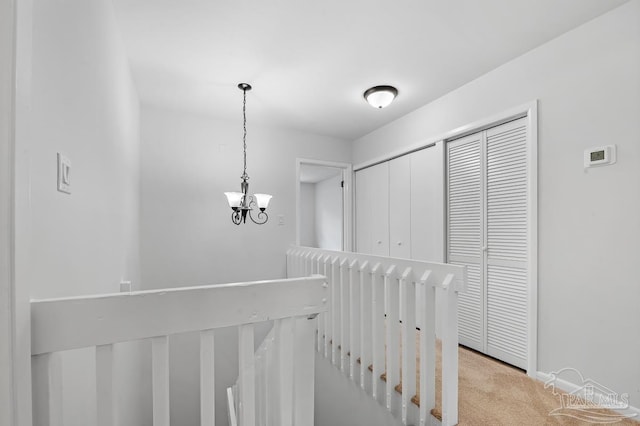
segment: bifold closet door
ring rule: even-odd
[[[459,326],[459,343],[485,353],[485,288],[483,276],[484,262],[483,240],[484,202],[482,187],[483,172],[481,158],[483,133],[478,133],[447,143],[447,262],[466,266],[468,275],[468,290],[460,294],[458,314]]]
[[[528,163],[527,118],[521,118],[448,143],[447,148],[448,167],[447,176],[448,203],[447,222],[447,262],[468,266],[468,291],[460,295],[459,310],[459,343],[521,368],[527,369],[528,273],[527,266],[528,256]]]
[[[412,231],[411,226],[411,169],[412,165],[411,160],[411,155],[404,155],[388,162],[389,168],[389,256],[399,258],[411,258]]]
[[[526,117],[486,130],[486,282],[487,354],[524,369],[527,369],[527,349],[528,291],[527,287],[528,277],[527,263],[528,255],[528,191],[527,124]]]
[[[389,256],[389,164],[386,162],[357,171],[355,175],[356,199],[356,250],[361,253],[385,256]]]
[[[411,259],[435,262],[444,262],[444,222],[444,170],[445,166],[444,159],[443,142],[439,142],[434,146],[409,154],[411,171],[410,182],[410,205]]]

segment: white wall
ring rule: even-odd
[[[341,172],[339,175],[320,181],[315,184],[315,223],[317,242],[316,247],[329,250],[342,250],[343,238],[342,239],[343,219],[343,194],[341,186],[342,177]]]
[[[251,193],[264,192],[274,195],[268,209],[270,220],[261,226],[252,223],[236,226],[231,221],[231,211],[222,192],[239,190],[242,167],[242,128],[241,117],[235,122],[225,122],[204,116],[142,107],[142,192],[141,217],[142,275],[144,288],[160,288],[181,285],[196,285],[260,279],[282,278],[285,274],[285,251],[295,240],[295,219],[296,157],[334,161],[350,161],[350,145],[340,140],[292,131],[254,126],[249,121],[247,138],[248,150],[247,166]],[[279,225],[278,215],[284,215],[284,225]]]
[[[454,129],[536,99],[539,103],[539,281],[538,370],[546,372],[570,366],[619,393],[629,393],[631,406],[640,407],[640,339],[640,311],[637,306],[640,295],[637,262],[640,257],[640,193],[638,186],[640,177],[640,0],[632,1],[508,63],[400,119],[354,142],[354,163],[360,163],[423,140],[431,139]],[[618,163],[612,166],[583,171],[582,156],[585,148],[613,143],[618,145]]]
[[[348,142],[293,131],[255,126],[249,120],[247,139],[248,150],[247,165],[251,193],[264,192],[274,195],[269,208],[270,221],[260,226],[252,223],[236,226],[231,221],[231,211],[222,192],[239,190],[242,167],[242,128],[241,115],[236,122],[221,121],[209,117],[143,106],[141,118],[142,133],[141,206],[141,259],[143,287],[147,289],[280,278],[285,276],[285,251],[295,240],[296,157],[345,162],[350,160],[351,147]],[[171,411],[172,423],[186,426],[199,424],[199,395],[196,335],[180,335],[171,338]],[[221,386],[232,384],[237,376],[237,338],[233,332],[221,331],[216,344],[216,362],[222,373],[216,390],[218,406],[223,407],[224,396]],[[221,409],[217,411],[217,424],[226,425],[226,412]],[[279,225],[278,215],[284,215],[284,225]],[[246,101],[251,109],[251,98]]]
[[[0,2],[0,426],[8,426],[13,423],[12,390],[12,374],[13,370],[12,355],[12,321],[11,308],[13,279],[12,278],[13,261],[11,253],[12,247],[11,231],[13,226],[12,215],[13,204],[12,200],[13,168],[13,77],[15,65],[14,60],[14,6],[12,2]]]
[[[138,227],[139,181],[139,104],[110,0],[35,0],[33,10],[32,136],[29,150],[30,210],[19,213],[30,218],[30,296],[36,299],[88,294],[118,292],[120,280],[132,280],[135,288],[139,286],[139,232]],[[65,353],[63,358],[65,426],[95,424],[95,386],[93,349]],[[141,425],[148,421],[139,411],[147,398],[134,379],[135,362],[131,357],[137,348],[120,344],[116,349],[118,357],[123,359],[120,365],[119,389],[121,425]],[[56,152],[64,153],[71,161],[71,195],[56,191],[57,167]]]
[[[300,227],[300,245],[308,247],[317,247],[316,228],[316,184],[312,183],[306,183],[300,182],[300,210],[301,208],[300,218],[301,222]]]

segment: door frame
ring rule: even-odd
[[[0,345],[4,350],[0,364],[0,394],[7,397],[0,410],[0,426],[32,426],[31,376],[30,307],[29,270],[28,260],[30,236],[30,171],[29,160],[31,104],[32,36],[33,3],[29,0],[0,2],[0,41],[0,90],[7,93],[0,100],[0,122],[5,123],[4,131],[0,132],[0,169],[3,177],[0,187],[0,289]]]
[[[527,154],[528,178],[528,205],[527,244],[528,248],[527,261],[527,305],[528,309],[527,318],[527,363],[526,374],[531,377],[537,377],[538,315],[538,130],[537,99],[495,115],[460,127],[444,135],[441,139],[446,143],[522,117],[527,117],[527,137],[529,141]],[[445,156],[445,195],[447,185],[446,178],[447,160]],[[448,237],[446,233],[447,226],[445,226],[445,246],[447,243]],[[445,221],[448,216],[445,202]],[[448,251],[445,247],[445,256]]]
[[[343,190],[343,251],[353,251],[353,198],[352,184],[353,178],[353,168],[352,164],[348,163],[302,158],[296,158],[296,245],[300,246],[301,230],[301,199],[300,180],[301,166],[306,165],[321,166],[342,169],[342,174],[344,183]]]

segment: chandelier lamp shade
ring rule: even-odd
[[[245,223],[248,216],[254,223],[261,225],[268,221],[268,217],[266,210],[272,197],[270,194],[257,194],[249,195],[249,177],[247,173],[247,147],[246,138],[247,134],[246,119],[246,93],[253,88],[248,83],[240,83],[237,87],[243,91],[243,156],[244,166],[243,173],[241,177],[241,192],[225,192],[228,203],[232,210],[232,222],[237,225]]]
[[[397,95],[398,91],[395,87],[387,85],[382,85],[378,86],[372,87],[365,91],[363,95],[365,99],[372,107],[380,109],[390,105]]]

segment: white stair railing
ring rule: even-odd
[[[287,253],[287,270],[289,278],[319,273],[326,276],[329,287],[328,312],[319,314],[317,322],[317,349],[350,378],[402,419],[403,424],[431,424],[431,411],[435,408],[436,338],[436,315],[440,316],[440,330],[442,369],[442,425],[454,425],[458,423],[458,332],[457,313],[458,293],[466,290],[466,269],[460,266],[293,246]],[[416,419],[412,417],[411,401],[417,391],[416,358],[419,358],[419,408]],[[399,383],[403,384],[399,403],[394,389]],[[386,383],[383,390],[378,378],[386,373]],[[420,325],[418,348],[415,340],[416,324]],[[438,295],[438,308],[436,311],[436,291]]]
[[[296,345],[302,352],[297,355],[313,358],[314,331],[308,318],[326,311],[328,294],[326,279],[320,275],[314,277],[137,292],[95,296],[31,301],[32,331],[32,353],[34,425],[58,426],[63,424],[60,356],[57,352],[88,347],[96,347],[96,393],[97,417],[95,424],[101,426],[114,426],[117,409],[114,386],[114,368],[113,345],[120,342],[144,339],[152,340],[153,426],[169,426],[169,335],[200,330],[201,425],[215,426],[215,387],[214,354],[215,328],[239,326],[239,384],[233,415],[239,414],[239,426],[250,426],[266,424],[260,419],[256,422],[256,413],[261,414],[261,408],[256,406],[256,367],[261,368],[254,351],[254,323],[273,320],[276,333],[280,332],[280,346],[272,361],[282,366],[279,375],[294,355],[283,347],[293,347],[293,343],[283,343],[297,338]],[[288,375],[299,373],[306,381],[311,377],[311,400],[293,401],[292,391],[283,387],[274,391],[281,407],[292,407],[296,401],[313,405],[313,372],[303,371],[305,364],[301,363]],[[297,412],[291,408],[289,414],[280,413],[281,418],[297,419],[296,425],[311,426],[314,421],[295,417]],[[309,397],[308,386],[303,386],[298,400]],[[298,379],[292,378],[294,387]]]
[[[316,331],[315,314],[308,317],[288,318],[274,321],[274,326],[255,352],[255,366],[253,373],[245,371],[245,374],[251,374],[255,377],[256,413],[256,426],[301,426],[314,424],[314,369],[315,365],[314,344]],[[241,385],[242,371],[235,385],[227,390],[229,408],[234,407],[233,419],[231,408],[229,412],[230,420],[243,424],[234,413],[238,411],[237,395]]]

